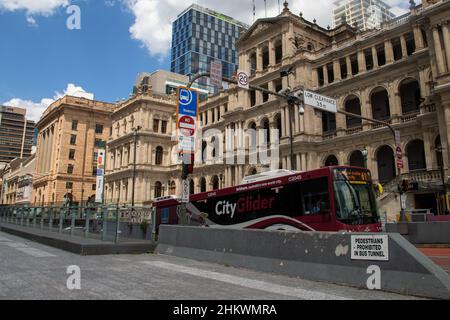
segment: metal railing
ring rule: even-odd
[[[152,207],[131,207],[116,205],[107,205],[109,206],[73,207],[29,207],[7,206],[0,207],[0,223],[17,225],[56,233],[95,239],[105,241],[112,241],[116,243],[123,241],[129,241],[133,239],[148,240],[152,240]]]

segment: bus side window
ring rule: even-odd
[[[304,215],[314,215],[326,213],[330,211],[330,199],[328,189],[328,182],[326,178],[321,179],[303,182],[302,187],[303,192],[302,195],[304,206]]]

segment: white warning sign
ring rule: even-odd
[[[388,235],[351,235],[351,260],[370,260],[385,261],[389,261],[389,256]]]

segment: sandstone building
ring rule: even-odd
[[[239,67],[251,74],[251,83],[277,92],[290,86],[295,90],[304,88],[335,98],[341,110],[388,122],[401,132],[405,166],[402,172],[397,172],[395,161],[395,141],[388,128],[355,118],[317,111],[306,105],[304,114],[300,114],[298,106],[289,111],[287,103],[275,97],[258,92],[238,89],[235,85],[201,103],[201,118],[205,129],[276,129],[280,129],[280,169],[309,170],[335,164],[365,166],[362,150],[368,151],[367,167],[372,171],[374,180],[385,185],[385,194],[379,199],[381,206],[389,213],[398,212],[399,201],[391,190],[395,178],[400,174],[409,180],[421,182],[422,188],[408,197],[408,208],[431,208],[435,213],[443,211],[444,203],[440,197],[444,181],[448,183],[450,99],[450,1],[423,1],[418,5],[411,5],[410,13],[382,24],[381,29],[361,32],[344,22],[333,29],[326,29],[291,12],[286,1],[284,11],[278,17],[259,19],[240,38],[236,45],[239,53]],[[132,155],[132,128],[139,124],[143,129],[138,132],[138,157],[136,203],[143,203],[163,194],[180,194],[180,167],[167,158],[175,144],[170,138],[174,129],[175,101],[172,96],[164,97],[150,93],[139,94],[117,107],[113,117],[113,134],[109,143],[109,169],[107,179],[107,201],[129,203]],[[196,167],[190,181],[191,192],[207,191],[238,184],[244,176],[267,169],[260,165],[226,165],[210,162]],[[248,156],[248,142],[237,138],[234,144],[236,150],[244,150]],[[293,75],[281,78],[280,71],[289,66],[293,66]],[[293,131],[294,158],[290,157],[290,127]],[[274,142],[275,137],[256,137]]]
[[[38,136],[36,158],[36,170],[33,182],[32,204],[36,206],[51,205],[57,205],[62,204],[66,195],[70,196],[74,202],[82,204],[95,194],[97,167],[96,143],[100,141],[106,141],[110,135],[111,122],[110,118],[114,105],[81,97],[65,96],[49,106],[37,124]]]

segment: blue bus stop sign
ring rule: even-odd
[[[178,114],[181,115],[190,116],[195,118],[197,117],[198,107],[198,93],[195,91],[185,88],[179,88],[178,99]]]

